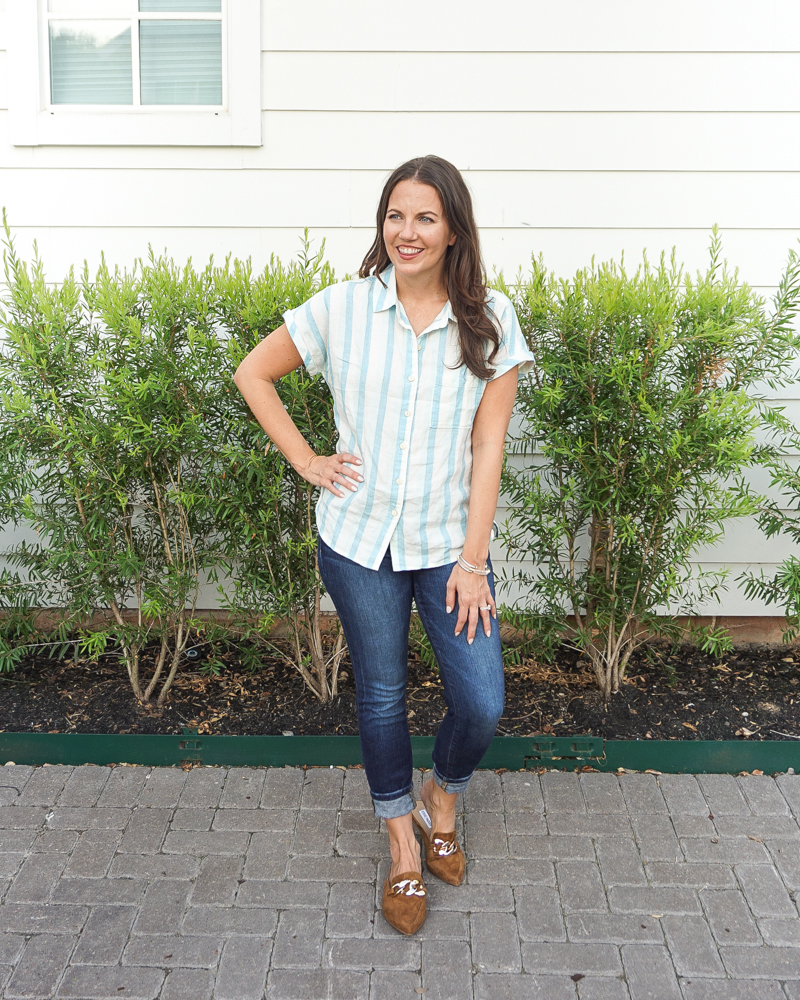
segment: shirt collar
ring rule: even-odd
[[[391,265],[379,276],[386,286],[379,285],[379,290],[373,307],[375,313],[385,311],[398,304],[396,285],[395,268]],[[435,328],[446,326],[448,321],[456,321],[450,301],[448,300],[441,314],[441,322]]]
[[[374,313],[385,311],[397,304],[396,281],[395,271],[392,264],[378,277],[383,284],[378,283],[378,293],[375,299],[373,309]]]

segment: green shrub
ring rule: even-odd
[[[336,279],[322,252],[312,254],[306,234],[299,260],[286,265],[273,258],[260,275],[239,260],[197,269],[152,255],[126,272],[105,266],[49,285],[40,261],[21,262],[6,229],[6,299],[0,322],[0,524],[35,526],[37,542],[12,546],[0,571],[0,670],[12,668],[34,641],[59,651],[75,636],[86,653],[100,653],[111,643],[121,654],[136,698],[163,703],[197,629],[205,639],[240,637],[254,664],[262,649],[285,658],[321,701],[335,696],[344,640],[337,623],[323,628],[313,512],[317,494],[273,449],[232,382],[241,357],[282,321],[282,314]],[[503,617],[546,652],[567,633],[591,658],[604,696],[617,689],[634,648],[654,633],[675,639],[680,633],[676,616],[691,613],[723,586],[724,573],[695,573],[691,563],[699,547],[715,542],[732,519],[759,511],[766,533],[783,530],[800,540],[800,518],[791,521],[747,487],[743,474],[753,462],[767,463],[796,501],[800,486],[770,447],[756,447],[754,433],[760,422],[788,435],[789,423],[755,394],[759,381],[786,382],[799,341],[790,326],[800,294],[800,262],[792,255],[772,311],[720,263],[716,234],[708,271],[693,280],[670,260],[629,273],[612,263],[582,270],[571,281],[558,281],[538,261],[509,288],[538,367],[520,386],[518,411],[523,423],[502,481],[513,510],[504,535],[511,557],[525,561],[510,578],[526,596]],[[328,386],[300,368],[277,385],[282,401],[315,451],[330,453],[337,444]],[[790,559],[777,580],[746,585],[781,600],[800,623],[800,567]],[[196,615],[203,587],[216,583],[230,614],[225,624],[211,626]],[[44,607],[63,609],[62,621],[50,637],[36,630],[35,611]],[[410,642],[430,667],[436,659],[416,618]],[[730,641],[720,630],[704,629],[697,637],[711,651]],[[512,661],[524,653],[524,646],[504,651]]]
[[[565,634],[590,657],[604,698],[617,690],[630,656],[640,643],[656,634],[675,640],[681,632],[676,616],[691,614],[718,591],[726,574],[693,570],[692,561],[699,548],[716,543],[731,520],[756,512],[759,502],[742,478],[745,469],[762,457],[753,436],[764,415],[754,392],[760,380],[785,381],[800,342],[791,325],[800,296],[800,261],[793,253],[772,310],[720,262],[720,243],[715,231],[708,270],[693,280],[671,259],[652,266],[646,261],[632,274],[613,262],[579,271],[572,280],[558,280],[534,259],[530,275],[508,287],[536,362],[536,372],[521,382],[517,405],[523,424],[502,480],[512,512],[503,536],[512,559],[526,560],[510,577],[526,596],[512,610],[513,621],[549,650]],[[697,630],[706,650],[720,650],[731,640],[717,629]]]
[[[225,416],[213,435],[228,473],[209,484],[232,589],[224,595],[240,635],[267,645],[297,668],[309,689],[323,702],[336,695],[339,664],[345,650],[343,634],[335,622],[331,630],[323,630],[320,609],[322,586],[316,563],[316,534],[314,511],[318,491],[296,474],[268,440],[230,379],[240,361],[265,335],[282,324],[282,312],[300,304],[336,279],[330,265],[323,262],[324,243],[312,257],[306,233],[299,261],[286,266],[274,259],[262,274],[253,277],[249,263],[232,262],[214,272],[214,301],[219,321],[228,336]],[[311,378],[302,367],[282,379],[277,387],[279,396],[311,447],[320,454],[335,452],[336,436],[331,395],[321,376]],[[290,641],[290,650],[269,638],[274,619],[281,619]]]
[[[770,452],[765,461],[771,475],[771,486],[777,489],[784,502],[764,498],[758,514],[759,524],[766,537],[785,536],[796,545],[800,542],[800,470],[794,462],[787,461],[780,453]],[[800,559],[791,553],[780,565],[776,573],[769,579],[762,573],[744,573],[740,578],[747,597],[761,599],[768,605],[776,605],[782,609],[786,617],[786,627],[783,634],[784,642],[794,642],[800,635]],[[781,451],[796,455],[800,449],[800,432],[777,414],[773,423],[781,438]]]
[[[311,515],[314,493],[269,446],[231,382],[242,353],[279,322],[282,310],[307,298],[333,273],[305,248],[302,260],[285,268],[273,260],[262,276],[253,280],[248,265],[208,266],[201,271],[152,256],[125,273],[101,264],[95,277],[69,275],[58,285],[48,285],[38,257],[30,267],[20,260],[7,233],[5,262],[8,291],[2,322],[5,338],[0,356],[3,391],[0,439],[3,459],[17,466],[13,488],[6,477],[6,509],[37,529],[38,543],[16,545],[5,557],[19,571],[12,581],[18,588],[25,577],[36,590],[36,604],[64,608],[63,629],[76,629],[86,653],[102,653],[109,641],[120,647],[134,695],[145,703],[156,693],[161,705],[179,668],[192,628],[202,627],[195,614],[201,587],[225,570],[233,575],[233,592],[227,597],[252,634],[266,641],[276,616],[286,617],[295,640],[290,659],[320,698],[331,696],[325,666],[338,666],[343,643],[326,659],[319,612],[320,584],[314,561]],[[281,394],[314,446],[333,445],[331,404],[321,387],[298,371],[282,381]],[[149,678],[141,677],[144,646],[157,650]]]
[[[221,352],[209,306],[210,275],[152,258],[129,273],[112,271],[103,263],[92,281],[85,270],[80,281],[71,272],[59,286],[47,285],[40,260],[28,268],[9,247],[5,256],[9,291],[2,367],[12,388],[5,398],[8,429],[27,449],[29,487],[22,510],[41,540],[32,546],[20,545],[9,558],[38,584],[48,603],[66,607],[69,624],[79,630],[85,652],[103,652],[109,639],[121,647],[133,693],[147,703],[161,680],[159,703],[163,702],[184,653],[202,579],[218,562],[214,517],[203,482],[216,472],[203,418],[221,391],[218,358]],[[158,644],[154,670],[146,684],[139,673],[144,644]]]

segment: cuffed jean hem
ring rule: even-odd
[[[374,812],[377,817],[383,819],[392,819],[401,817],[412,812],[414,808],[414,802],[410,794],[406,791],[400,797],[386,800],[373,798],[373,802]]]
[[[434,763],[433,772],[433,780],[446,792],[451,794],[465,791],[471,779],[472,775],[456,780],[450,781],[441,776]]]

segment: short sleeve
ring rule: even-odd
[[[311,375],[324,374],[327,368],[330,303],[330,286],[317,293],[299,307],[284,312],[284,320],[293,342],[302,358],[304,366]]]
[[[497,291],[491,291],[490,304],[500,328],[501,338],[498,351],[490,365],[496,371],[493,380],[519,365],[519,375],[527,374],[533,369],[535,362],[534,356],[528,348],[513,305],[508,297]]]

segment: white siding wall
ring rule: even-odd
[[[327,240],[328,252],[339,273],[355,271],[371,239],[376,200],[387,171],[410,156],[433,151],[462,167],[474,194],[487,264],[513,273],[537,252],[560,273],[623,251],[632,259],[673,247],[690,267],[702,266],[712,223],[720,224],[727,257],[750,283],[769,292],[800,230],[800,4],[793,0],[674,0],[654,4],[633,0],[442,0],[408,11],[363,0],[262,0],[262,79],[263,145],[257,148],[13,147],[6,140],[7,113],[0,109],[0,198],[24,253],[36,239],[53,278],[84,258],[96,263],[102,249],[112,262],[127,263],[151,244],[180,258],[249,254],[259,266],[274,252],[285,257],[295,254],[303,226]],[[785,554],[785,542],[766,543],[751,524],[739,524],[708,558],[738,571],[754,563],[768,570]],[[737,615],[765,611],[732,588],[720,612]],[[5,52],[0,51],[0,108],[6,108]],[[0,0],[0,50],[4,48],[3,4]]]

